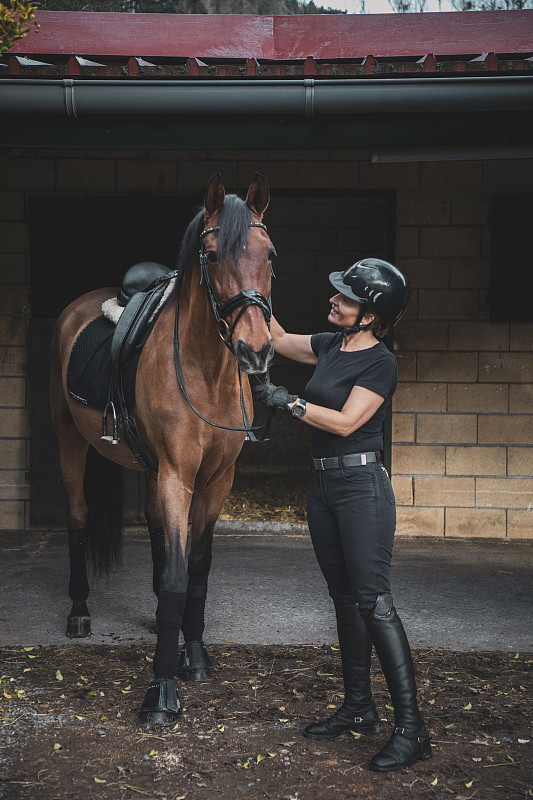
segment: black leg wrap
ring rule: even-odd
[[[199,578],[195,576],[189,576],[186,600],[182,624],[182,630],[185,642],[193,641],[198,642],[202,640],[203,634],[205,627],[205,608],[207,593],[207,576],[203,576]]]
[[[211,669],[211,662],[203,641],[189,641],[184,644],[179,657],[178,668],[178,673],[179,677],[186,681],[203,682],[209,682],[212,676]]]
[[[373,611],[364,618],[386,679],[395,713],[395,729],[388,743],[370,762],[370,769],[377,771],[394,771],[410,765],[419,760],[424,760],[431,757],[431,747],[429,734],[420,715],[417,703],[417,693],[414,669],[410,648],[403,626],[395,608],[390,594],[385,594],[378,597]]]
[[[91,626],[90,615],[86,603],[89,593],[89,587],[86,564],[86,529],[68,530],[68,538],[70,569],[69,595],[73,602],[72,608],[67,621],[66,635],[70,638],[85,638],[91,634]]]
[[[151,552],[153,567],[153,590],[156,596],[159,596],[160,586],[160,580],[165,564],[165,542],[164,531],[162,527],[150,529]]]
[[[163,678],[173,679],[177,671],[179,647],[178,643],[182,617],[185,603],[185,595],[180,593],[161,591],[159,597],[157,622],[158,626],[157,642],[154,660],[154,675],[156,679]]]
[[[177,694],[175,680],[166,678],[155,678],[150,684],[147,690],[139,712],[140,721],[152,725],[167,725],[175,723],[178,716],[181,711],[181,707],[179,698]]]

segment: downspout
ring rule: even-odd
[[[61,80],[13,78],[0,78],[0,114],[29,114],[61,115],[70,118],[98,115],[114,116],[127,115],[260,115],[316,117],[331,115],[458,111],[521,110],[533,109],[533,75],[449,78],[350,79],[250,80],[118,80],[70,78]]]

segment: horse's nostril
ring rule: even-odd
[[[235,347],[236,356],[243,370],[248,373],[264,373],[273,357],[273,344],[272,339],[268,342],[258,351],[254,350],[248,343],[240,339],[237,343]]]

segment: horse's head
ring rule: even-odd
[[[234,353],[243,371],[250,373],[264,373],[273,355],[273,345],[269,329],[271,313],[270,302],[272,267],[275,251],[262,220],[269,201],[269,190],[267,180],[257,172],[244,201],[234,195],[226,195],[219,173],[212,177],[205,190],[204,227],[201,236],[201,264],[209,299],[217,320],[221,337]]]

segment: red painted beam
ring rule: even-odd
[[[421,57],[432,52],[436,57],[488,53],[533,53],[533,10],[522,11],[423,13],[362,15],[307,15],[281,16],[138,14],[78,12],[37,12],[36,18],[41,27],[38,33],[31,32],[9,52],[17,53],[66,55],[181,58],[283,60],[314,58],[328,60],[363,58],[371,53],[376,57]]]
[[[274,17],[275,58],[296,59],[312,56],[316,59],[364,58],[370,52],[376,57],[421,57],[428,53],[438,56],[477,54],[484,52],[505,53],[533,52],[533,10],[502,12],[451,12],[307,16]]]
[[[78,54],[99,56],[211,58],[272,59],[274,55],[273,20],[272,16],[220,15],[145,14],[79,12],[38,12],[34,15],[41,28],[37,33],[31,31],[10,53],[52,53],[58,55],[74,55]]]

